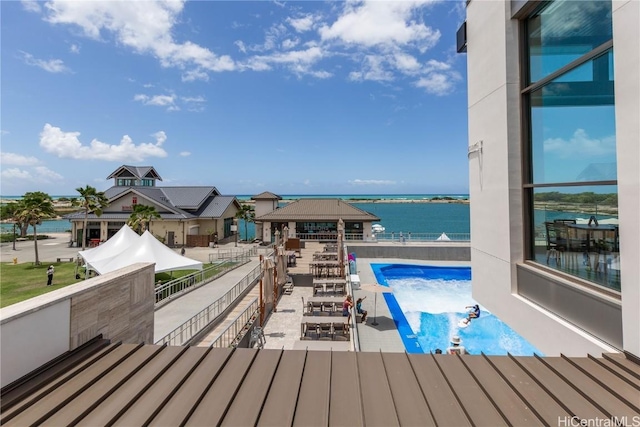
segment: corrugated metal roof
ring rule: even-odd
[[[88,221],[121,220],[127,220],[130,218],[131,212],[124,212],[120,213],[104,213],[99,217],[91,212],[88,216]],[[161,219],[171,220],[182,219],[186,219],[195,218],[195,216],[187,213],[182,214],[166,213],[159,213]],[[76,212],[76,213],[65,215],[63,218],[71,221],[84,220],[84,212]]]
[[[441,355],[283,350],[227,349],[192,347],[164,347],[152,345],[112,344],[86,356],[47,378],[38,388],[32,382],[28,393],[17,393],[3,405],[0,423],[7,426],[45,423],[51,425],[148,425],[264,425],[275,426],[308,425],[377,426],[420,425],[468,426],[477,425],[568,425],[572,422],[617,418],[630,426],[640,413],[640,365],[623,355],[604,355],[600,357],[525,357],[470,355]],[[44,376],[53,367],[37,373]]]
[[[198,186],[194,187],[182,186],[180,187],[160,187],[173,205],[181,209],[186,209],[195,210],[201,208],[201,205],[212,195],[218,195],[220,194],[214,186]]]
[[[280,200],[283,198],[282,197],[270,192],[266,191],[251,197],[252,200]]]
[[[356,207],[345,201],[340,199],[313,199],[309,198],[296,201],[265,215],[256,218],[257,221],[283,221],[292,220],[315,221],[335,221],[342,219],[345,221],[378,221],[381,219],[372,214]]]
[[[217,196],[210,199],[209,203],[205,204],[202,208],[197,214],[200,218],[205,218],[209,217],[214,218],[218,218],[222,217],[225,211],[229,206],[233,204],[236,199],[235,196]]]

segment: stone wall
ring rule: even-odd
[[[154,319],[154,268],[152,263],[141,269],[138,263],[138,269],[126,268],[118,271],[115,277],[111,274],[97,277],[90,280],[95,280],[92,286],[72,296],[71,300],[70,349],[76,348],[99,334],[113,342],[121,341],[127,343],[153,343]]]

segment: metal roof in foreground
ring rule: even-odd
[[[640,365],[622,355],[604,355],[600,357],[556,357],[468,356],[394,353],[235,349],[121,344],[105,343],[82,350],[47,366],[17,386],[3,388],[1,421],[2,426],[39,424],[56,425],[136,425],[329,426],[405,426],[600,425],[606,424],[579,424],[580,420],[621,420],[621,425],[633,425],[640,413]]]

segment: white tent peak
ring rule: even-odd
[[[180,270],[202,270],[203,267],[202,262],[185,257],[178,254],[155,238],[148,230],[133,243],[118,254],[109,258],[101,259],[90,263],[90,268],[96,271],[100,274],[104,274],[136,263],[143,262],[155,263],[155,273],[167,271]]]
[[[444,232],[435,240],[440,241],[450,241],[450,239]]]
[[[132,230],[126,223],[118,232],[105,242],[96,247],[81,251],[78,252],[80,255],[90,267],[93,262],[104,259],[111,258],[121,253],[137,241],[140,237],[137,233]]]

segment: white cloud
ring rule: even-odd
[[[0,175],[3,179],[10,180],[31,180],[32,178],[29,172],[18,168],[10,168],[8,169],[3,169]]]
[[[420,17],[416,12],[425,6],[434,3],[430,1],[352,1],[344,3],[342,15],[331,25],[324,25],[320,27],[319,32],[322,39],[326,41],[334,40],[349,44],[371,47],[376,46],[390,47],[409,46],[415,46],[423,52],[436,44],[440,37],[440,32],[429,27],[420,21]]]
[[[386,57],[375,55],[367,55],[366,57],[361,71],[350,72],[349,79],[355,81],[369,80],[372,81],[390,81],[394,79],[394,74],[385,68]]]
[[[26,52],[21,52],[23,57],[24,62],[29,65],[38,67],[48,72],[55,73],[70,72],[69,68],[65,66],[63,61],[59,59],[44,60],[36,58],[32,55]]]
[[[180,156],[185,157],[190,156],[191,154],[191,152],[187,151],[183,151],[179,153]]]
[[[192,69],[194,70],[190,70],[183,73],[181,78],[183,82],[204,81],[208,81],[209,79],[209,75],[204,71],[200,69]]]
[[[128,47],[140,54],[150,54],[158,58],[163,67],[175,67],[191,71],[195,70],[200,73],[230,71],[235,69],[235,64],[229,56],[219,56],[210,50],[189,41],[181,42],[175,41],[172,35],[184,6],[184,1],[167,0],[163,1],[90,1],[75,1],[53,0],[46,3],[45,19],[52,24],[73,25],[80,27],[85,36],[98,40],[102,39],[107,35],[112,35],[118,44]]]
[[[421,77],[415,84],[416,87],[423,88],[428,93],[440,96],[442,96],[452,92],[456,81],[460,79],[459,75],[456,73],[450,73],[446,74],[442,73],[432,73],[424,77]]]
[[[200,95],[195,97],[181,97],[180,100],[184,103],[186,107],[189,111],[198,112],[204,111],[205,107],[206,99]]]
[[[47,182],[52,180],[59,181],[63,179],[63,176],[43,166],[37,166],[35,169],[38,175],[38,180],[43,182]]]
[[[19,154],[6,152],[0,152],[0,164],[5,165],[30,166],[35,165],[39,163],[38,159],[32,156],[24,156]]]
[[[78,54],[80,53],[80,46],[76,44],[71,44],[69,48],[69,50],[71,53]]]
[[[141,161],[151,157],[166,157],[168,153],[161,147],[166,140],[166,134],[162,131],[155,134],[156,143],[143,143],[136,145],[128,135],[124,136],[118,145],[109,144],[93,139],[89,145],[84,145],[79,141],[80,132],[66,132],[47,123],[40,135],[40,146],[47,152],[62,158],[134,162]]]
[[[243,41],[239,40],[238,40],[234,42],[234,43],[242,53],[246,53],[247,51],[247,49]]]
[[[296,18],[287,18],[286,22],[291,26],[298,32],[304,32],[308,31],[312,29],[315,21],[317,18],[313,15],[310,14]]]
[[[150,106],[167,107],[167,111],[175,111],[180,109],[175,103],[176,97],[173,95],[158,95],[150,96],[143,94],[136,94],[133,99],[136,101],[140,102],[144,105]]]
[[[378,180],[357,179],[353,180],[350,180],[349,183],[353,185],[393,185],[397,183],[395,181],[387,180]]]
[[[36,0],[22,0],[21,2],[23,7],[25,11],[31,12],[40,13],[42,9],[41,10],[40,3]]]
[[[282,46],[283,48],[288,50],[293,48],[299,44],[300,42],[300,40],[296,38],[297,39],[286,39],[282,42]]]
[[[253,57],[242,66],[252,70],[257,71],[270,70],[273,64],[281,65],[287,67],[290,71],[299,76],[304,75],[310,75],[315,77],[326,78],[332,74],[323,70],[317,71],[311,69],[312,65],[320,61],[325,56],[325,52],[318,46],[314,46],[304,50],[300,50],[283,52],[276,52],[270,55],[261,55]]]
[[[593,157],[611,155],[615,153],[616,145],[615,135],[604,137],[600,139],[596,138],[591,138],[585,130],[580,128],[575,130],[571,138],[567,140],[560,138],[550,138],[544,141],[544,152],[556,152],[560,158],[573,158],[581,156]]]

